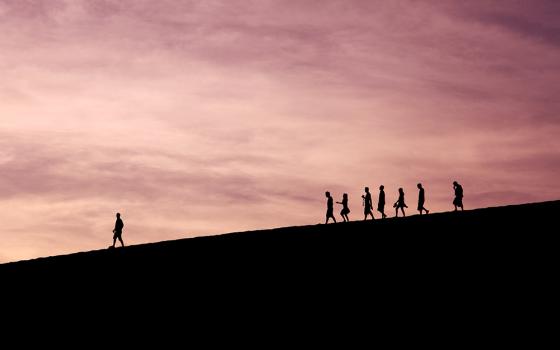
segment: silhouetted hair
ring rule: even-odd
[[[369,192],[369,187],[365,187],[365,191],[368,192]]]
[[[325,195],[328,197],[330,196],[330,192],[328,191],[324,193],[326,194]]]
[[[382,185],[378,188],[381,190],[385,189],[384,188],[384,186]]]
[[[343,198],[347,198],[348,196],[347,192],[346,194],[345,192],[343,195]]]
[[[403,193],[403,191],[404,193],[403,188],[399,188],[398,192],[399,190],[399,193]]]
[[[453,182],[454,185],[458,185],[458,182],[456,181]]]
[[[119,217],[122,215],[119,213],[117,213],[116,216]]]
[[[417,186],[418,188],[422,188],[422,184],[420,183],[418,183]]]

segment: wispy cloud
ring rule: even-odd
[[[560,122],[559,77],[558,5],[553,1],[500,1],[478,2],[327,0],[318,5],[316,1],[132,1],[0,0],[0,188],[0,219],[5,225],[0,236],[0,259],[8,260],[102,247],[109,239],[114,212],[122,211],[128,228],[124,237],[133,243],[253,228],[320,222],[324,213],[323,192],[349,193],[353,214],[359,211],[362,187],[386,185],[389,202],[399,187],[406,187],[408,201],[414,201],[417,181],[425,183],[430,210],[449,210],[452,180],[465,184],[467,208],[558,198],[560,190],[557,184]]]

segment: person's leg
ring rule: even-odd
[[[121,237],[118,238],[120,242],[122,247],[124,247],[124,243]]]
[[[401,207],[401,210],[404,218],[406,215],[405,214],[404,207]]]
[[[114,248],[116,243],[116,239],[118,238],[114,237],[113,239],[113,243],[112,247]]]

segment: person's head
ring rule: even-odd
[[[369,187],[365,187],[365,192],[368,193],[369,193]]]
[[[120,218],[121,214],[119,213],[117,213],[116,216],[118,218]]]
[[[417,184],[418,189],[422,189],[422,184],[420,183]]]
[[[404,193],[403,188],[399,188],[398,190],[400,194],[403,194]]]
[[[384,186],[382,184],[379,188],[380,191],[383,191],[384,190]]]
[[[457,186],[458,184],[457,180],[456,182],[455,180],[453,183],[454,186]]]
[[[343,196],[344,199],[347,199],[348,198],[348,194],[346,193],[344,193]]]
[[[328,190],[326,193],[325,191],[325,196],[328,197],[330,197],[330,193]]]

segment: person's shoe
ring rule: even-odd
[[[429,214],[429,210],[426,210],[426,214]]]

